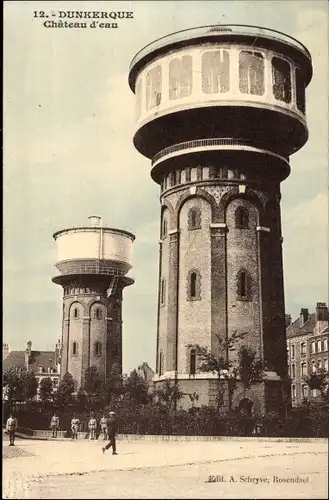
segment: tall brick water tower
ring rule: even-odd
[[[185,393],[198,392],[200,397],[198,404],[213,404],[216,392],[216,375],[200,372],[193,344],[204,345],[236,362],[238,345],[235,352],[222,352],[217,337],[228,338],[235,332],[246,334],[243,343],[253,348],[266,364],[266,380],[248,391],[248,398],[257,413],[276,407],[288,389],[283,382],[287,373],[280,206],[280,184],[290,174],[289,157],[304,145],[308,137],[305,113],[305,89],[312,78],[312,62],[308,50],[297,40],[274,30],[251,26],[233,25],[217,25],[194,28],[168,35],[151,43],[138,52],[132,61],[129,73],[129,84],[136,97],[136,128],[134,144],[138,151],[151,160],[151,177],[160,186],[161,218],[156,380],[160,382],[166,377],[174,379]],[[235,391],[233,406],[239,405],[245,394],[241,387]]]
[[[58,260],[56,264],[59,274],[51,280],[63,287],[63,321],[61,371],[61,378],[67,372],[71,373],[76,381],[79,388],[83,382],[85,370],[94,364],[106,379],[109,374],[114,363],[118,364],[122,369],[122,294],[124,287],[134,284],[134,280],[126,275],[132,267],[132,246],[135,236],[131,233],[124,230],[103,227],[101,218],[97,216],[90,216],[88,226],[76,227],[60,230],[53,235],[57,245]]]

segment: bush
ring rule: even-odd
[[[220,436],[243,436],[260,435],[268,437],[328,437],[328,426],[329,404],[322,402],[304,404],[297,408],[291,409],[285,422],[276,412],[269,412],[264,417],[253,418],[238,412],[231,412],[227,414],[219,414],[217,408],[204,406],[187,410],[179,410],[175,411],[160,403],[136,404],[126,397],[115,401],[104,409],[105,413],[113,409],[118,414],[119,433],[126,434]],[[16,412],[19,426],[33,429],[48,430],[53,409],[43,407],[41,402],[17,405]],[[70,423],[73,413],[77,414],[81,423],[81,431],[88,433],[89,408],[82,409],[78,401],[77,403],[64,410],[56,410],[60,420],[60,429],[70,434]],[[9,409],[5,404],[3,415],[5,422],[8,417]],[[93,411],[98,422],[102,414],[98,411]]]

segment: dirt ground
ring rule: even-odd
[[[118,456],[113,456],[110,452],[102,453],[102,443],[95,441],[45,441],[17,440],[15,447],[10,448],[5,444],[3,450],[3,498],[63,499],[106,498],[232,498],[255,499],[277,498],[306,499],[326,499],[328,490],[328,442],[316,442],[237,441],[173,442],[118,441]]]

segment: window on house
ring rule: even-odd
[[[239,86],[240,92],[248,94],[260,95],[264,95],[264,59],[262,54],[258,52],[248,51],[241,51],[239,55]]]
[[[316,351],[316,346],[315,342],[312,342],[311,345],[311,353],[315,353]]]
[[[316,398],[317,396],[317,389],[312,389],[311,392],[312,397]]]
[[[295,364],[292,364],[291,367],[291,377],[294,378],[295,378],[296,375]]]
[[[272,74],[273,88],[273,92],[275,99],[288,103],[292,102],[291,101],[291,70],[289,62],[283,59],[277,57],[273,57],[272,62]]]
[[[192,92],[192,56],[188,55],[183,55],[185,56],[175,58],[170,61],[169,66],[169,99],[172,100],[189,96]]]
[[[229,52],[225,50],[218,50],[206,52],[202,55],[202,91],[207,94],[229,92],[229,87],[230,79]]]
[[[166,288],[166,282],[164,278],[162,278],[161,282],[160,299],[161,304],[163,305],[165,304]]]
[[[320,339],[318,342],[317,340],[317,352],[321,352],[322,344]]]
[[[317,369],[316,364],[313,360],[312,365],[312,373],[316,373]]]
[[[99,320],[102,319],[102,312],[100,308],[96,308],[95,313],[95,318]]]
[[[79,317],[79,312],[78,308],[74,308],[73,315],[75,319],[78,319]]]
[[[241,229],[248,228],[249,220],[249,215],[248,210],[244,207],[238,207],[235,212],[235,227]]]
[[[160,376],[163,375],[164,369],[164,356],[162,352],[160,352],[159,359],[159,374]]]
[[[296,386],[294,385],[291,386],[292,394],[292,398],[295,399],[296,397]]]
[[[300,346],[301,348],[301,354],[306,354],[306,342],[302,342]]]
[[[191,375],[195,375],[196,371],[196,353],[195,349],[191,349],[190,354],[190,373]]]
[[[301,376],[306,376],[307,374],[307,363],[305,362],[301,364]]]
[[[324,351],[328,351],[328,339],[324,339],[323,342],[322,350]]]
[[[95,341],[94,348],[94,355],[97,356],[101,356],[102,352],[102,347],[101,342],[97,341],[96,343]]]
[[[201,227],[201,212],[199,208],[191,208],[188,213],[188,228],[189,230],[200,229]]]
[[[198,271],[190,271],[189,275],[188,276],[188,299],[200,299],[200,279],[201,279],[200,275]]]
[[[327,358],[324,362],[324,368],[328,373],[328,360]]]
[[[308,396],[308,387],[307,385],[303,385],[302,388],[302,392],[303,398],[307,398]]]
[[[295,356],[295,346],[293,343],[291,346],[291,357],[294,358]]]
[[[73,356],[77,356],[78,352],[78,346],[77,342],[73,342],[72,345],[72,354]]]
[[[158,65],[147,72],[146,79],[146,109],[149,110],[155,107],[160,105],[161,101],[162,74],[162,69],[160,65]]]

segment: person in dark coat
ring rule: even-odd
[[[106,446],[101,448],[104,454],[106,450],[108,450],[112,445],[112,455],[117,455],[116,448],[116,440],[115,440],[117,429],[117,419],[116,415],[114,411],[110,411],[108,420],[107,425],[107,433],[109,437],[110,441],[109,442]]]

